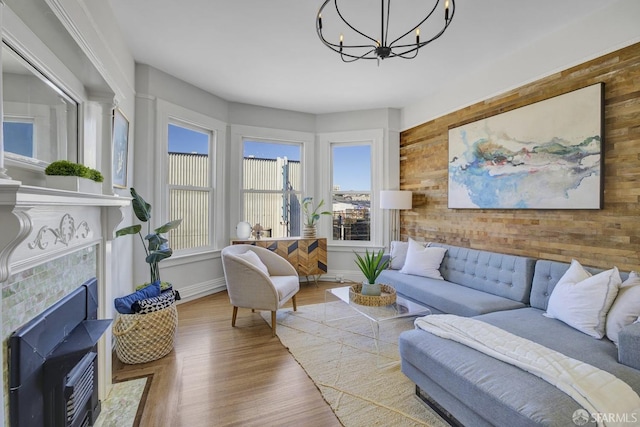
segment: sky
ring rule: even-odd
[[[371,191],[371,154],[369,145],[348,145],[333,147],[333,185],[339,185],[341,190],[345,191],[354,190]],[[209,139],[208,134],[170,124],[169,129],[169,152],[208,154]],[[248,157],[253,156],[257,158],[273,159],[286,156],[291,161],[301,161],[301,146],[296,144],[276,143],[246,140],[244,144],[243,156]]]

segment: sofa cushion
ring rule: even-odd
[[[442,247],[447,249],[441,265],[440,272],[445,280],[495,295],[528,304],[531,290],[531,286],[536,260],[532,258],[497,253],[453,246],[439,243],[431,243],[429,247]]]
[[[396,241],[392,241],[390,245],[390,268],[396,270],[400,270],[404,266],[409,244],[409,242]]]
[[[556,285],[549,299],[545,316],[558,319],[586,334],[598,339],[602,338],[605,334],[606,316],[617,295],[621,281],[619,273],[617,268],[604,271],[593,276],[585,270],[578,261],[573,260],[570,267]]]
[[[405,261],[400,273],[427,277],[442,280],[442,276],[439,270],[442,261],[447,249],[440,247],[425,247],[412,239],[409,239],[408,248]]]
[[[378,277],[377,282],[392,285],[400,295],[432,308],[434,313],[449,313],[468,317],[499,310],[509,310],[524,307],[523,303],[442,280],[416,276],[402,274],[397,271],[385,270]]]
[[[619,332],[625,327],[635,322],[640,316],[640,276],[635,272],[631,272],[627,280],[622,283],[618,294],[607,316],[606,323],[606,336],[617,345]]]
[[[611,341],[606,338],[596,340],[556,319],[548,318],[542,315],[543,311],[530,307],[499,313],[488,313],[474,318],[484,321],[514,334],[533,341],[564,354],[569,357],[577,359],[609,372],[628,383],[636,392],[640,392],[640,376],[637,370],[618,363],[618,351]]]

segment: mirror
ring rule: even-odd
[[[17,167],[34,166],[43,168],[53,161],[63,159],[77,161],[78,123],[78,103],[69,96],[42,73],[33,66],[3,40],[2,49],[3,125],[5,160]]]

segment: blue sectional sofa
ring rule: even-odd
[[[620,332],[619,348],[607,338],[595,339],[555,319],[543,316],[553,288],[571,264],[495,253],[445,245],[431,244],[448,249],[439,269],[444,280],[403,274],[395,270],[384,270],[377,282],[392,284],[402,296],[431,307],[433,313],[448,313],[478,319],[609,372],[626,382],[636,393],[640,391],[640,323],[629,325]],[[453,425],[476,426],[575,426],[573,416],[582,406],[554,386],[532,374],[454,341],[444,339],[420,329],[401,333],[399,344],[402,372],[415,383],[418,396],[448,419]],[[596,425],[592,420],[583,425]],[[594,274],[601,270],[587,269]]]

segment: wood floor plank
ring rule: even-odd
[[[279,340],[271,336],[271,329],[257,312],[240,308],[235,329],[231,325],[232,309],[226,291],[178,305],[179,321],[175,347],[171,353],[160,360],[140,365],[124,365],[114,357],[114,380],[120,381],[145,375],[153,375],[141,420],[140,427],[175,426],[193,427],[228,426],[263,426],[267,425],[292,426],[340,426],[340,423],[312,381]],[[332,282],[319,282],[318,285],[303,283],[297,297],[298,306],[324,302],[325,289],[344,285]],[[293,310],[290,301],[282,310]]]

